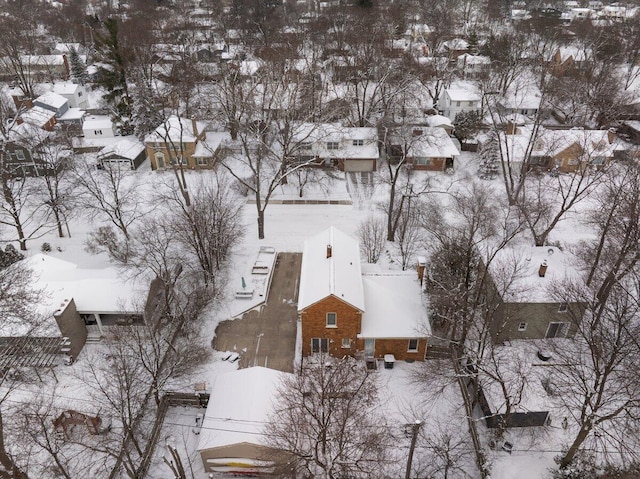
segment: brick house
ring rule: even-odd
[[[213,169],[215,157],[227,135],[223,133],[206,132],[207,123],[193,119],[186,119],[175,116],[171,116],[145,138],[146,155],[150,160],[152,170],[162,170],[173,165],[181,165],[190,169]]]
[[[569,338],[574,336],[579,322],[585,311],[585,305],[578,302],[569,303],[563,302],[553,290],[561,286],[562,281],[579,279],[575,266],[578,260],[573,255],[554,246],[510,246],[499,251],[489,267],[490,291],[487,297],[487,304],[491,305],[487,310],[492,312],[491,324],[492,334],[495,342],[500,343],[510,340],[556,338]]]
[[[407,162],[414,170],[443,171],[454,167],[455,158],[459,156],[460,152],[447,132],[445,128],[416,126],[410,130],[399,131],[390,135],[388,149],[393,159],[394,155],[399,158],[405,157]]]
[[[358,242],[333,226],[306,241],[304,246],[298,304],[299,319],[302,332],[302,353],[304,357],[316,353],[326,353],[340,358],[346,355],[367,358],[379,358],[387,354],[393,354],[400,360],[424,360],[429,332],[426,312],[418,279],[414,273],[373,270],[371,264],[363,274]]]

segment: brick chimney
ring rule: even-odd
[[[199,134],[197,126],[197,122],[195,117],[192,116],[191,118],[193,135],[197,138]]]
[[[418,260],[417,267],[417,272],[419,281],[421,285],[423,284],[424,274],[426,267],[426,258],[421,256],[416,259]]]
[[[547,261],[545,259],[541,264],[539,270],[539,276],[544,278],[548,267]]]
[[[332,246],[329,244],[327,244],[326,253],[326,258],[331,258],[332,256]]]

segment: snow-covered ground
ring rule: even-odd
[[[352,204],[282,204],[282,200],[298,200],[298,192],[294,184],[281,187],[266,210],[265,227],[266,239],[257,240],[256,207],[248,201],[242,208],[243,221],[246,226],[246,237],[236,248],[231,262],[226,300],[211,310],[202,328],[202,335],[209,342],[213,337],[218,323],[258,304],[266,285],[251,282],[250,271],[262,247],[271,247],[280,252],[300,252],[306,239],[330,226],[334,226],[354,237],[361,220],[372,214],[382,215],[378,203],[384,201],[385,185],[376,182],[364,185],[340,177],[330,182],[330,189],[308,186],[303,199],[324,200],[353,200]],[[412,370],[430,365],[398,363],[393,370],[379,369],[380,394],[390,422],[399,426],[421,420],[423,437],[432,439],[453,428],[462,442],[459,447],[464,451],[463,468],[473,477],[477,476],[465,414],[457,385],[448,389],[436,400],[414,384]],[[566,431],[556,423],[542,431],[514,430],[507,432],[515,450],[511,455],[498,450],[489,453],[493,479],[532,478],[548,477],[548,469],[554,465],[553,458],[566,440]],[[45,383],[24,388],[14,393],[20,399],[26,399],[40,390],[56,396],[61,406],[90,410],[86,387],[79,379],[86,357],[108,353],[103,344],[87,344],[74,365],[57,369],[57,383],[50,377],[45,378]],[[103,268],[111,266],[106,255],[92,255],[85,251],[84,244],[88,233],[98,225],[82,217],[76,217],[70,223],[71,238],[57,238],[53,232],[29,243],[28,255],[39,253],[41,243],[48,242],[52,248],[50,255],[77,264],[79,268]],[[196,411],[186,408],[171,408],[167,415],[149,477],[158,478],[171,477],[169,469],[162,461],[162,455],[168,455],[167,442],[185,450],[185,457],[193,457],[197,437],[191,431]],[[474,177],[478,162],[476,154],[464,152],[457,161],[455,174],[413,172],[411,181],[418,185],[429,177],[432,189],[448,192],[467,187]],[[237,368],[237,363],[222,362],[219,354],[215,354],[189,377],[170,385],[173,390],[190,391],[196,382],[212,383],[216,375]],[[570,244],[578,240],[576,224],[581,214],[589,209],[589,201],[577,205],[576,211],[559,224],[550,239]],[[135,175],[145,187],[141,192],[141,201],[161,182],[170,178],[171,172],[154,173],[145,162]],[[428,467],[433,461],[434,445],[426,443],[416,449],[415,467]],[[256,291],[254,300],[236,299],[235,292],[241,288],[243,276]],[[381,261],[385,268],[399,268],[393,245],[389,246]],[[503,184],[497,179],[481,182],[502,195]],[[398,462],[404,464],[409,441],[398,446]],[[194,477],[198,479],[205,477],[197,457],[193,462]],[[478,420],[480,432],[485,443],[490,439],[483,422]],[[212,172],[188,172],[188,182]],[[448,195],[441,195],[444,203]],[[403,474],[400,465],[397,474]],[[425,253],[422,246],[418,254]],[[365,186],[366,191],[356,191]]]

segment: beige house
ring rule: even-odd
[[[225,141],[228,135],[224,133],[206,131],[208,126],[206,122],[183,118],[176,116],[170,116],[153,132],[145,138],[146,155],[150,160],[152,170],[161,170],[175,166],[181,166],[191,169],[205,169],[214,167],[216,155],[223,141]]]
[[[229,475],[250,475],[270,474],[282,452],[267,445],[266,438],[262,433],[263,425],[270,414],[277,399],[277,389],[282,380],[292,374],[258,366],[218,375],[213,383],[207,409],[199,433],[200,438],[197,449],[206,473],[225,473]]]

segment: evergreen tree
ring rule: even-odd
[[[85,84],[87,79],[86,66],[84,62],[81,58],[77,50],[72,47],[69,51],[69,58],[71,78],[72,80],[81,85]]]
[[[96,58],[98,62],[98,83],[108,91],[104,97],[114,109],[118,119],[129,119],[131,114],[131,101],[128,89],[128,67],[130,58],[127,49],[120,43],[119,26],[118,20],[114,18],[108,18],[103,23],[103,31],[96,33],[94,37],[96,53]]]

